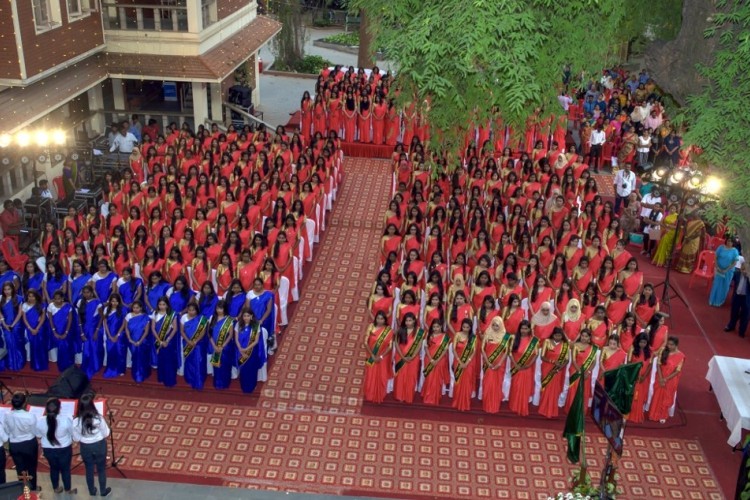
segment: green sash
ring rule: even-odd
[[[251,356],[255,348],[245,351],[241,351],[242,353],[238,362],[240,366],[244,364]],[[248,345],[253,344],[256,340],[260,331],[260,324],[256,324],[252,331],[249,341]]]
[[[231,317],[227,317],[224,319],[224,323],[220,329],[218,338],[216,344],[217,348],[223,348],[224,345],[233,329],[233,322]],[[221,351],[215,351],[211,358],[211,365],[215,367],[220,367],[221,363]]]
[[[489,363],[483,363],[483,372],[486,372],[494,362],[503,352],[507,351],[513,336],[507,333],[506,333],[500,343],[487,358]]]
[[[544,378],[541,383],[542,388],[545,388],[553,379],[559,370],[555,367],[553,367]],[[569,342],[563,342],[561,350],[559,355],[555,363],[560,363],[568,356],[569,346]]]
[[[591,366],[596,360],[596,355],[598,351],[598,347],[592,344],[592,348],[589,354],[583,363],[580,369],[570,376],[569,383],[573,383],[580,377],[580,373],[588,371]]]
[[[440,359],[440,358],[448,347],[450,343],[450,339],[448,335],[444,335],[444,337],[441,343],[435,353],[433,357],[434,360]],[[427,364],[423,369],[423,376],[426,377],[429,375],[434,368],[436,363],[432,364]]]
[[[174,310],[165,316],[161,327],[157,335],[157,343],[156,341],[157,352],[161,348],[162,344],[166,339],[168,333],[173,322],[175,315]]]
[[[530,342],[523,354],[516,364],[511,370],[512,375],[516,374],[521,367],[525,366],[528,361],[530,360],[536,349],[536,347],[539,341],[537,337],[532,337]]]
[[[403,357],[396,363],[394,371],[394,375],[397,375],[401,368],[406,365],[407,361],[406,362],[404,358],[414,356],[421,347],[422,340],[425,334],[425,330],[420,328],[417,331],[414,341],[408,350]]]
[[[376,340],[373,350],[373,354],[366,360],[366,365],[371,366],[375,363],[375,359],[387,336],[391,331],[391,327],[385,327],[379,336]]]
[[[467,343],[467,344],[459,359],[460,359],[460,363],[465,364],[468,360],[471,355],[474,351],[476,346],[476,336],[472,336]],[[457,384],[465,370],[465,369],[460,366],[458,366],[454,371],[455,384]]]
[[[202,316],[192,338],[191,337],[191,342],[195,342],[200,339],[204,332],[208,324],[208,317]],[[192,351],[195,346],[194,345],[186,344],[183,349],[183,355],[186,359]]]

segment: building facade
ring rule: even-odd
[[[222,122],[227,89],[240,80],[253,88],[253,103],[259,103],[258,74],[258,50],[281,30],[281,24],[258,13],[257,0],[0,0],[0,135],[41,128],[63,128],[70,141],[84,134],[91,136],[105,131],[108,124],[138,114],[142,124],[154,118],[162,130],[171,122],[188,122],[192,128],[211,121]],[[20,163],[6,156],[0,162],[0,196],[17,195],[29,187],[33,178]],[[56,173],[49,160],[46,169],[50,177]]]

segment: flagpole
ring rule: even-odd
[[[608,500],[609,496],[607,490],[607,479],[611,471],[612,447],[610,443],[608,446],[604,468],[603,468],[600,480],[600,487],[599,500]]]

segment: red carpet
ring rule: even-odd
[[[269,378],[258,398],[243,398],[233,393],[130,387],[125,381],[101,386],[115,414],[115,433],[125,472],[131,477],[234,486],[244,488],[406,498],[541,498],[564,489],[573,469],[566,460],[561,419],[518,418],[503,411],[498,417],[476,412],[461,414],[451,409],[396,405],[362,406],[363,349],[361,336],[368,321],[365,304],[377,267],[375,256],[390,186],[390,169],[387,161],[346,159],[347,176],[312,267],[305,271],[305,283],[297,308],[270,369]],[[708,360],[714,353],[749,357],[750,343],[720,331],[729,311],[708,308],[704,288],[686,291],[690,309],[674,302],[674,332],[681,337],[680,347],[688,356],[678,398],[680,412],[666,425],[631,426],[626,430],[626,452],[620,463],[622,495],[618,498],[720,498],[732,496],[739,458],[725,443],[729,433],[718,417],[718,407],[703,378]],[[591,473],[596,480],[605,448],[602,436],[589,424],[586,451]],[[44,383],[38,377],[24,376],[7,382],[15,389]],[[647,278],[656,281],[664,272],[644,263]],[[686,288],[687,276],[674,279],[680,289]]]

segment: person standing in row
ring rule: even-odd
[[[56,398],[50,398],[46,404],[46,416],[36,421],[37,436],[41,438],[42,451],[49,464],[51,484],[56,494],[64,492],[70,495],[76,494],[78,490],[71,487],[71,464],[72,458],[73,424],[69,417],[60,415],[60,400]],[[59,486],[60,477],[62,477],[63,487]]]
[[[88,489],[91,496],[96,496],[98,492],[94,482],[94,472],[98,472],[99,491],[102,497],[108,496],[111,492],[111,488],[107,486],[106,468],[107,438],[110,434],[110,429],[105,420],[99,413],[94,403],[93,394],[84,394],[79,401],[77,416],[73,423],[73,440],[80,443],[80,454],[85,466],[85,472]]]
[[[38,446],[36,425],[37,418],[26,410],[27,397],[21,392],[15,392],[11,400],[11,412],[6,415],[4,425],[5,432],[10,443],[10,453],[16,466],[16,470],[20,478],[21,474],[25,472],[30,476],[29,486],[32,491],[41,491],[37,487]]]

